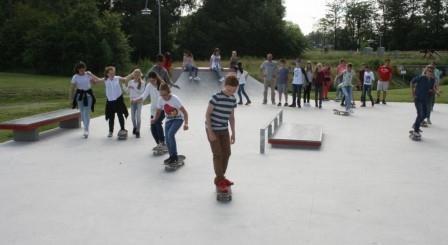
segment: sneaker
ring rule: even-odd
[[[277,106],[281,106],[283,104],[279,103],[278,102]],[[273,104],[274,104],[274,103],[273,102]]]
[[[292,104],[290,105],[288,106],[290,107],[296,107],[296,104]]]
[[[366,107],[366,104],[364,103],[360,106],[362,107]]]
[[[251,103],[251,101],[247,101],[245,105],[250,105]]]
[[[136,128],[135,129],[134,127],[132,132],[134,136],[136,133]]]
[[[284,103],[284,105],[286,108],[289,104],[288,103]]]
[[[272,101],[272,105],[276,105],[275,101]]]
[[[189,80],[193,80],[193,77],[191,76],[189,76]]]
[[[109,132],[107,136],[109,138],[111,138],[113,136],[113,132]]]
[[[230,186],[234,185],[234,183],[226,178],[224,178],[223,182],[227,185],[225,186]]]
[[[200,81],[201,79],[197,76],[195,77],[194,78],[195,81]]]
[[[159,150],[162,148],[162,144],[159,144],[155,146],[155,148],[154,146],[152,150],[154,151]]]
[[[420,132],[416,131],[414,131],[413,134],[414,137],[421,137],[421,136]]]
[[[300,104],[298,104],[297,108],[298,106],[298,108],[302,108]]]
[[[378,97],[375,103],[377,104],[380,104],[380,99]]]
[[[219,82],[222,82],[220,83],[224,82],[225,78],[223,77],[222,76],[219,80]]]
[[[135,136],[136,134],[136,138],[140,138],[140,132],[136,132]]]
[[[317,108],[322,109],[322,105],[318,105],[320,106]]]
[[[375,104],[373,100],[371,101],[372,107],[374,107],[374,103]]]
[[[432,123],[430,119],[427,119],[427,124],[432,125]]]
[[[227,193],[229,189],[228,190],[229,184],[228,186],[228,181],[225,180],[227,179],[223,179],[219,181],[216,186],[217,192],[226,193]]]
[[[160,145],[161,149],[162,150],[168,152],[168,148],[166,144],[165,143],[161,143],[161,147]]]
[[[241,101],[237,104],[242,105],[243,105],[243,102]]]
[[[83,137],[87,139],[89,135],[89,131],[87,130],[85,130],[83,134]]]
[[[267,104],[267,101],[263,101],[262,105],[263,103],[264,105]]]
[[[383,99],[382,104],[384,104],[385,106],[386,102],[385,99],[384,101]]]
[[[421,124],[422,127],[428,127],[428,125],[426,121],[423,121]]]
[[[170,164],[170,163],[172,159],[170,156],[169,158],[168,158],[164,160],[164,164],[166,165]]]
[[[351,108],[348,112],[352,114],[354,113],[354,110],[352,109]]]

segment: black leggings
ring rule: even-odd
[[[118,112],[117,113],[113,113],[109,119],[109,132],[113,132],[114,130],[114,126],[115,114],[117,114],[121,130],[124,130],[125,128],[125,120],[123,114]]]

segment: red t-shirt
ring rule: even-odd
[[[391,80],[392,76],[392,70],[389,66],[385,66],[383,65],[379,67],[377,71],[379,76],[380,81],[387,82]]]
[[[163,64],[162,66],[167,70],[169,71],[170,69],[171,71],[172,61],[168,59],[164,59]]]

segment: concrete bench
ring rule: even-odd
[[[0,123],[0,129],[13,130],[13,137],[15,141],[37,141],[39,138],[39,134],[37,129],[42,126],[58,123],[60,128],[80,128],[80,113],[78,110],[66,109],[62,109],[56,111],[35,115],[14,120],[4,122]]]

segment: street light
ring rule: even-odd
[[[156,1],[158,5],[158,21],[159,39],[159,54],[162,54],[161,34],[161,5],[160,0],[156,0]],[[150,15],[152,11],[148,8],[148,0],[146,0],[145,7],[141,12],[142,15]]]

